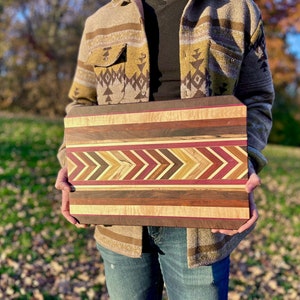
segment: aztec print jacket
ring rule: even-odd
[[[252,0],[189,0],[183,12],[179,32],[180,52],[181,98],[227,95],[234,95],[247,106],[248,154],[258,172],[265,166],[266,160],[261,153],[266,144],[272,123],[271,110],[274,94],[272,80],[267,59],[261,14]],[[73,101],[67,108],[67,112],[75,105],[103,105],[134,102],[144,102],[149,100],[149,56],[143,18],[143,8],[141,0],[112,0],[87,19],[80,46],[76,71],[69,95]],[[211,264],[228,256],[239,243],[252,229],[232,237],[221,234],[212,234],[209,229],[187,228],[187,253],[189,267]],[[142,226],[96,226],[95,238],[98,243],[120,254],[132,257],[140,257],[142,250]],[[61,165],[65,165],[64,145],[62,145],[58,154]]]

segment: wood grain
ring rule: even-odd
[[[205,98],[107,106],[75,107],[65,119],[65,133],[69,179],[76,189],[71,195],[70,212],[83,223],[104,224],[171,226],[217,228],[237,228],[249,218],[248,196],[245,190],[248,170],[247,161],[247,138],[246,125],[247,111],[245,106],[232,96]]]

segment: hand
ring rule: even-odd
[[[243,232],[250,228],[251,226],[255,224],[258,219],[258,213],[254,200],[254,194],[253,192],[255,188],[261,184],[261,181],[259,177],[255,172],[255,171],[251,169],[249,173],[250,175],[245,187],[247,192],[247,193],[251,194],[249,196],[249,200],[250,212],[251,218],[237,230],[217,229],[212,229],[211,232],[214,233],[220,233],[233,236],[232,235]]]
[[[84,224],[80,224],[77,219],[73,217],[70,213],[70,209],[69,194],[70,192],[75,191],[74,190],[72,186],[68,181],[67,167],[63,167],[58,173],[55,185],[55,189],[62,190],[62,199],[61,212],[65,219],[76,226],[78,228],[84,228],[88,226]]]

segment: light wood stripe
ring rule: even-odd
[[[248,218],[244,218],[232,219],[217,217],[213,218],[183,217],[167,217],[165,216],[162,218],[155,216],[128,216],[124,215],[112,216],[101,215],[100,217],[96,215],[73,215],[83,224],[98,224],[100,219],[102,224],[110,226],[113,225],[123,225],[150,226],[161,226],[194,228],[209,228],[232,229],[236,229],[240,228],[243,224],[247,222]]]
[[[215,119],[213,120],[223,119],[227,119],[233,116],[239,115],[241,117],[246,117],[246,110],[244,106],[238,105],[231,105],[233,106],[223,107],[221,111],[221,109],[217,107],[212,107],[196,109],[180,110],[174,110],[154,112],[126,113],[117,114],[113,115],[97,115],[99,116],[92,115],[87,118],[86,116],[82,117],[78,117],[74,118],[70,117],[65,118],[65,127],[68,128],[108,125],[131,124],[158,123],[165,122],[175,122],[179,120],[183,121],[204,119],[208,120]]]
[[[235,218],[233,219],[242,218],[249,218],[249,208],[238,208],[210,207],[192,207],[156,206],[146,205],[148,206],[138,205],[120,206],[112,205],[72,205],[70,209],[70,214],[97,215],[116,215],[139,216],[143,215],[148,216],[159,216],[160,218],[165,217],[181,217],[214,218],[216,215],[222,218]]]

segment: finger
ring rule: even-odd
[[[245,186],[247,193],[251,193],[256,187],[261,185],[261,181],[259,177],[256,173],[252,173],[254,174],[251,174]]]
[[[75,225],[77,228],[87,228],[91,226],[88,224],[81,224],[77,222]]]
[[[72,188],[69,183],[68,180],[67,168],[65,167],[58,172],[57,178],[55,184],[55,188],[59,190],[72,191]]]
[[[258,211],[254,202],[253,195],[253,193],[251,193],[250,196],[250,206],[251,218],[244,224],[238,229],[239,234],[240,233],[248,229],[254,225],[257,221],[259,217]]]
[[[71,224],[75,225],[79,222],[72,216],[71,216],[70,212],[69,197],[69,193],[63,190],[62,193],[62,199],[61,212],[63,216],[64,216],[66,220],[70,222]]]
[[[257,210],[254,210],[253,213],[252,217],[243,225],[238,229],[238,233],[241,233],[249,229],[250,228],[257,222],[258,216]]]
[[[211,229],[211,232],[214,233],[219,233],[231,236],[237,234],[238,232],[237,230],[233,230],[221,229]]]

